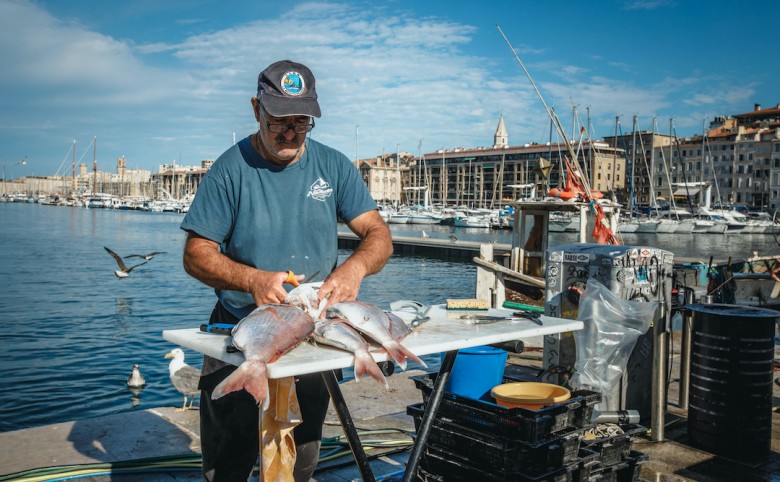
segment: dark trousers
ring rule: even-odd
[[[211,393],[217,385],[237,368],[232,366],[227,366],[201,378],[200,383],[201,392],[200,407],[200,430],[204,480],[210,482],[230,482],[247,480],[251,471],[257,460],[259,451],[259,408],[251,395],[243,390],[228,394],[217,400],[211,400]],[[296,390],[303,422],[292,431],[297,446],[313,441],[319,441],[322,437],[322,428],[326,415],[329,402],[329,396],[322,377],[319,373],[296,376]],[[225,311],[218,302],[211,319],[211,323],[236,323],[224,317]]]

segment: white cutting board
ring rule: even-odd
[[[458,317],[464,313],[495,316],[511,316],[512,310],[490,309],[486,312],[447,312],[445,305],[433,305],[427,313],[430,319],[418,327],[401,343],[418,356],[476,346],[516,340],[522,338],[579,330],[584,327],[581,321],[545,316],[541,315],[542,327],[530,320],[504,321],[490,324],[474,325]],[[280,378],[353,366],[353,355],[348,352],[322,345],[315,346],[307,342],[301,344],[267,367],[269,378]],[[163,338],[172,343],[221,360],[237,366],[244,361],[243,353],[229,353],[224,349],[230,344],[231,336],[200,332],[197,328],[162,331]],[[379,362],[388,360],[387,354],[378,346],[371,350],[375,360]],[[409,312],[394,312],[406,321],[410,319]]]

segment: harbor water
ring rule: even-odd
[[[216,299],[212,290],[188,276],[182,269],[181,258],[185,234],[179,228],[183,214],[60,207],[21,203],[1,203],[0,208],[0,320],[2,324],[0,362],[3,369],[3,389],[0,393],[0,432],[160,406],[179,406],[184,399],[169,383],[165,354],[175,347],[161,338],[162,329],[194,328],[206,322]],[[358,298],[387,308],[392,301],[408,298],[425,304],[442,303],[448,298],[473,298],[477,267],[469,261],[439,257],[394,255],[381,273],[365,279]],[[772,235],[679,235],[654,236],[624,235],[624,244],[658,246],[682,257],[721,258],[780,252]],[[390,225],[395,235],[421,236],[423,231],[431,237],[511,244],[511,231],[451,227],[447,226]],[[116,263],[102,247],[106,246],[122,255],[165,251],[121,280],[114,275]],[[148,385],[135,394],[125,386],[133,364],[139,364]],[[550,245],[575,241],[575,234],[553,233]],[[187,363],[200,368],[201,355],[185,349]],[[438,356],[424,360],[436,370]],[[339,252],[342,259],[350,253],[346,250]]]

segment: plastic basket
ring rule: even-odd
[[[641,465],[648,460],[648,456],[640,452],[633,451],[620,462],[610,466],[594,467],[589,475],[587,482],[636,482],[640,481]]]
[[[490,402],[457,395],[450,392],[444,391],[436,416],[447,418],[463,426],[480,431],[485,431],[527,442],[537,442],[555,432],[570,428],[579,429],[589,424],[595,405],[601,401],[601,393],[585,390],[573,391],[569,400],[536,410],[532,410],[520,407],[516,408],[507,408]],[[433,390],[433,386],[438,373],[430,373],[411,377],[417,388],[422,391],[423,403],[426,406]],[[513,382],[513,379],[505,378],[505,382]]]
[[[577,460],[583,429],[566,429],[534,443],[524,442],[503,436],[498,436],[489,432],[473,430],[446,419],[436,418],[433,423],[425,446],[431,446],[448,451],[466,458],[474,465],[492,467],[507,473],[543,473],[563,466]],[[414,416],[415,426],[419,431],[423,409],[422,403],[407,406],[407,414]]]
[[[603,437],[590,440],[582,440],[582,447],[595,452],[599,455],[598,460],[600,465],[605,467],[622,462],[624,458],[629,456],[635,436],[643,434],[647,432],[647,428],[643,426],[635,424],[619,425],[624,433],[609,437]]]
[[[506,473],[489,466],[476,466],[469,461],[456,454],[445,450],[430,446],[426,446],[421,463],[422,470],[447,482],[543,482],[586,482],[590,476],[589,462],[597,457],[595,453],[583,449],[579,451],[580,457],[571,463],[539,474],[517,473]]]

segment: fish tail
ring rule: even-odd
[[[216,400],[227,394],[244,389],[253,396],[258,405],[263,404],[264,409],[268,407],[269,402],[268,397],[268,387],[267,368],[265,363],[252,363],[244,362],[230,375],[217,386],[212,393],[212,399]]]
[[[378,382],[383,385],[385,389],[389,389],[389,384],[381,370],[371,355],[367,352],[355,353],[355,360],[354,371],[356,383],[361,376],[370,376]]]
[[[426,368],[429,368],[424,362],[405,347],[396,341],[393,341],[383,345],[392,359],[397,363],[402,370],[406,370],[407,362],[407,358],[408,358]]]

